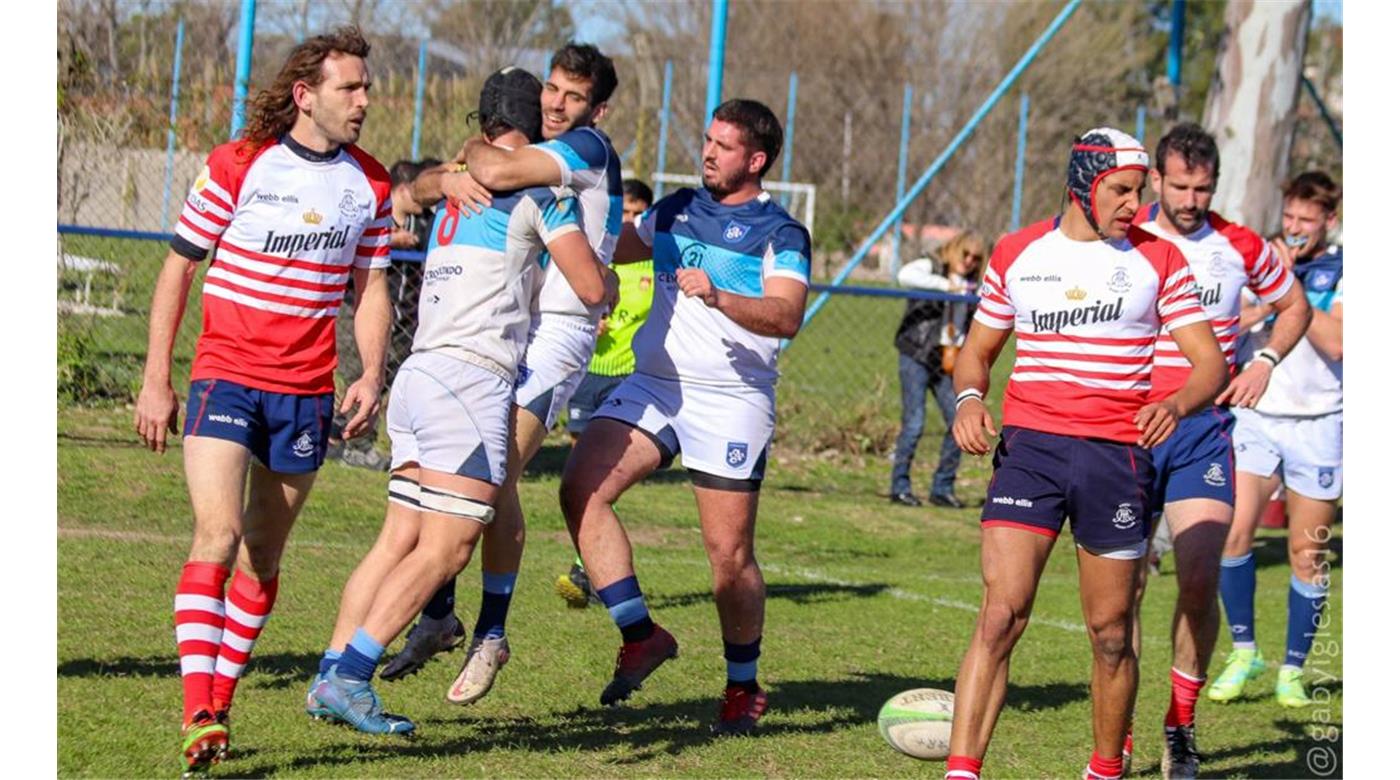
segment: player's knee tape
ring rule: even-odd
[[[474,520],[484,525],[490,524],[494,518],[495,511],[492,506],[453,491],[419,485],[421,510]]]
[[[1091,547],[1081,544],[1077,546],[1097,557],[1115,560],[1138,560],[1146,555],[1149,539],[1122,547]]]
[[[414,510],[421,510],[421,489],[419,483],[406,477],[394,475],[390,478],[388,486],[388,500],[392,503],[396,503]]]

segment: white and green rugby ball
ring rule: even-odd
[[[880,733],[891,747],[906,755],[923,760],[941,760],[949,756],[954,700],[954,694],[943,690],[920,688],[902,692],[888,700],[881,708],[878,719]]]

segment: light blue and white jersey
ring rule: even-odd
[[[578,198],[583,230],[597,258],[604,264],[610,263],[621,230],[622,214],[622,180],[620,160],[608,137],[596,128],[581,127],[572,129],[553,139],[538,144],[533,147],[549,154],[559,165],[562,185],[571,188]],[[602,312],[603,306],[585,307],[561,273],[552,266],[546,270],[544,286],[539,299],[539,312],[586,317],[596,322]]]
[[[758,335],[734,322],[725,314],[679,292],[676,273],[681,268],[702,268],[717,289],[749,297],[763,297],[765,280],[772,277],[790,278],[808,285],[810,274],[810,237],[806,228],[763,192],[758,197],[740,205],[721,205],[707,191],[685,188],[662,199],[638,219],[638,236],[653,249],[654,289],[652,310],[633,340],[637,371],[657,377],[710,384],[739,384],[772,387],[779,377],[776,365],[780,338]]]
[[[534,187],[512,192],[493,193],[492,205],[481,214],[462,213],[451,203],[440,204],[429,237],[419,309],[419,320],[413,343],[413,352],[442,352],[483,367],[513,383],[526,346],[531,318],[547,259],[544,246],[567,233],[581,229],[579,202],[564,188]]]

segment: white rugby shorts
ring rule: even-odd
[[[532,324],[524,357],[519,367],[513,402],[528,411],[543,422],[546,430],[552,429],[559,415],[585,375],[595,347],[597,326],[585,318],[545,313]]]
[[[399,368],[391,390],[387,416],[387,428],[391,443],[391,468],[415,461],[424,469],[473,478],[499,486],[505,479],[511,403],[511,387],[505,379],[477,365],[441,353],[419,352],[409,356]]]
[[[663,467],[680,454],[685,468],[728,479],[757,481],[763,479],[767,452],[775,426],[775,396],[774,389],[744,385],[705,385],[660,378],[636,372],[625,378],[592,417],[616,419],[642,430],[662,449]]]
[[[1341,497],[1343,480],[1342,447],[1343,425],[1341,412],[1308,418],[1265,415],[1251,409],[1235,408],[1236,424],[1233,434],[1235,459],[1237,470],[1267,478],[1281,471],[1284,486],[1307,498],[1328,501]]]

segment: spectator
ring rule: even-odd
[[[939,461],[931,482],[929,499],[934,505],[953,508],[964,507],[953,491],[961,453],[951,433],[955,411],[951,369],[974,310],[972,303],[910,298],[896,333],[902,406],[901,429],[896,443],[890,493],[892,502],[917,508],[922,502],[912,493],[910,470],[916,447],[923,433],[925,417],[925,392],[932,392],[946,424]],[[900,268],[898,284],[910,289],[955,294],[975,294],[986,252],[984,239],[973,231],[961,231],[938,250],[939,264],[924,256]]]

